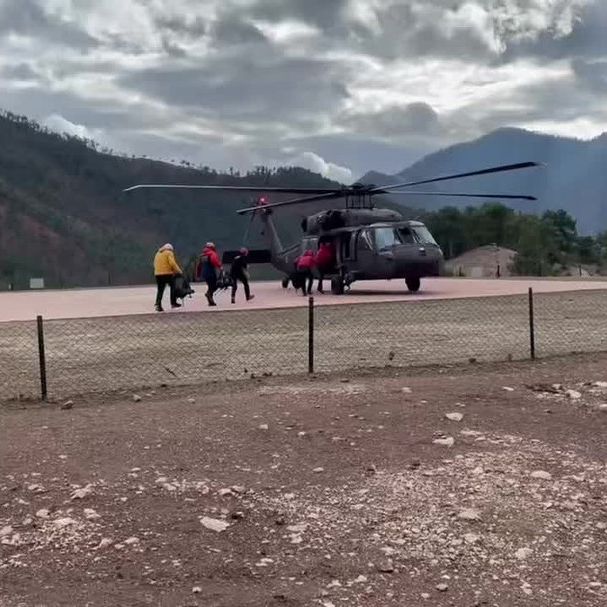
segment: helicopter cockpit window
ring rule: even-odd
[[[376,228],[374,231],[377,250],[382,250],[390,248],[403,243],[398,231],[391,227],[386,227],[384,228]]]
[[[424,226],[415,226],[412,228],[418,241],[423,244],[430,244],[437,245],[436,241],[432,236],[429,230]]]
[[[402,243],[405,244],[415,244],[416,241],[412,232],[410,228],[406,227],[397,229]]]
[[[360,238],[361,246],[366,249],[368,250],[372,250],[373,248],[373,244],[371,236],[369,230],[362,230],[360,233]]]

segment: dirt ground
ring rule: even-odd
[[[305,378],[274,378],[195,388],[169,388],[117,398],[90,397],[62,406],[12,404],[0,408],[0,603],[1,607],[57,605],[246,606],[500,606],[598,606],[607,604],[607,441],[607,355],[526,363],[454,367]]]

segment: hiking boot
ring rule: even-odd
[[[155,311],[158,312],[162,312],[164,311],[161,305],[156,305],[155,307]]]
[[[251,295],[246,298],[248,302],[249,301],[250,301],[255,298],[255,295]]]
[[[233,296],[231,299],[231,304],[235,304],[236,302],[235,303],[235,299]]]
[[[171,304],[171,308],[173,308],[173,309],[182,307],[182,305],[176,302],[177,303]]]

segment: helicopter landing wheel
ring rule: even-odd
[[[282,287],[283,289],[287,289],[289,284],[289,279],[288,277],[284,277],[281,282]]]
[[[340,276],[336,276],[331,279],[331,293],[334,295],[344,295],[344,279]]]
[[[415,293],[419,291],[421,285],[421,281],[419,277],[410,277],[405,279],[406,284],[408,289],[411,293]]]

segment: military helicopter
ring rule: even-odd
[[[406,220],[395,210],[375,207],[373,197],[384,194],[395,195],[456,197],[468,198],[536,200],[534,196],[522,195],[460,193],[408,190],[412,187],[445,181],[537,167],[541,163],[523,162],[467,172],[384,186],[377,186],[358,183],[336,189],[240,186],[157,184],[142,184],[129,187],[125,191],[160,188],[233,191],[238,192],[264,192],[252,205],[237,211],[240,215],[251,214],[251,224],[257,216],[261,219],[270,249],[250,251],[250,263],[269,263],[285,275],[281,284],[286,288],[294,274],[296,259],[306,250],[316,251],[321,242],[328,242],[334,250],[334,264],[325,274],[331,281],[331,293],[341,296],[355,281],[385,279],[403,279],[410,292],[419,292],[422,278],[440,275],[443,262],[443,252],[423,222]],[[287,247],[283,245],[272,217],[275,209],[290,206],[338,200],[345,199],[345,208],[331,208],[306,217],[301,221],[302,241]],[[295,194],[296,198],[271,203],[266,196],[270,194]],[[225,252],[223,262],[230,263],[236,252]]]

